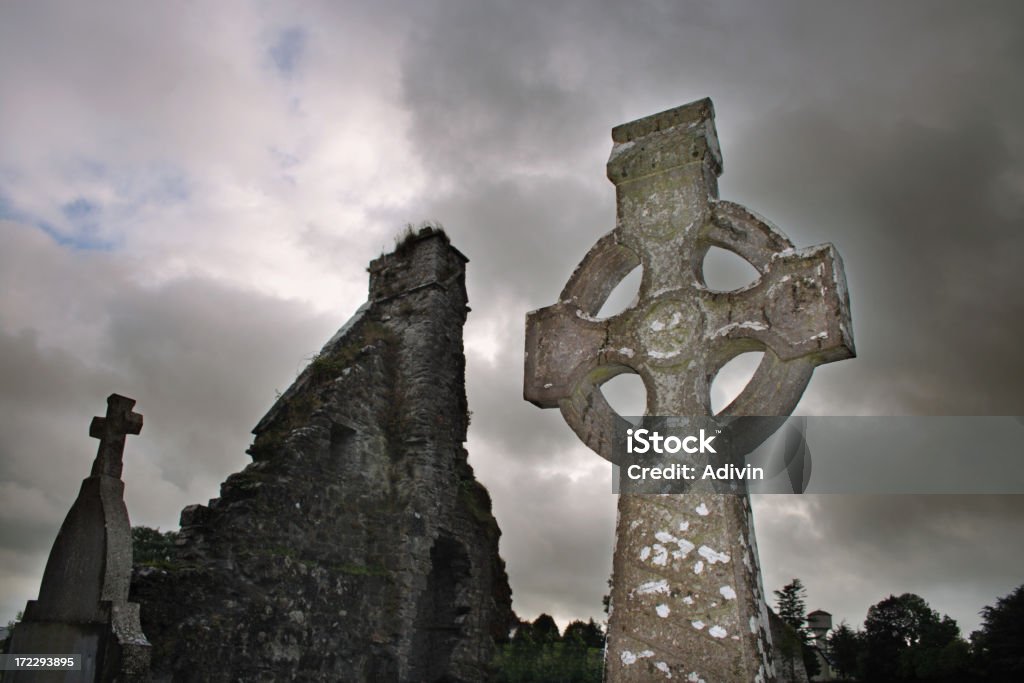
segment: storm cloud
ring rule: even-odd
[[[576,263],[615,222],[614,191],[604,174],[611,126],[703,97],[713,97],[725,164],[720,193],[773,220],[801,247],[831,241],[842,253],[850,286],[858,359],[819,368],[797,412],[812,414],[1022,415],[1024,220],[1024,6],[1014,2],[780,3],[541,2],[307,3],[295,10],[238,0],[194,11],[116,2],[11,4],[0,9],[0,487],[1,608],[11,616],[36,594],[47,551],[93,455],[87,425],[112,390],[136,397],[147,426],[126,452],[127,501],[133,522],[174,529],[181,507],[216,496],[220,480],[245,465],[249,430],[310,357],[365,298],[366,266],[407,223],[439,220],[467,257],[471,312],[466,331],[470,461],[492,493],[518,614],[599,618],[610,567],[615,505],[608,466],[580,445],[555,411],[541,411],[521,399],[523,315],[554,300]],[[891,593],[916,592],[971,631],[979,609],[1023,582],[1024,550],[1005,540],[1019,535],[1024,517],[1022,496],[832,496],[759,496],[754,509],[768,591],[798,575],[809,588],[809,604],[856,625],[870,605]]]

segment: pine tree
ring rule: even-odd
[[[806,589],[799,578],[794,578],[780,590],[774,591],[777,599],[777,612],[780,618],[793,629],[792,638],[788,637],[778,646],[783,659],[787,662],[788,668],[792,671],[796,657],[800,655],[809,676],[820,672],[820,667],[814,650],[810,643],[811,639],[810,633],[806,626],[806,604],[805,599]]]
[[[777,599],[777,614],[784,621],[802,634],[806,634],[806,610],[805,597],[806,589],[799,578],[793,578],[791,582],[779,590],[774,591]]]

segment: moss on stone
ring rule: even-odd
[[[391,577],[391,572],[384,567],[379,565],[365,565],[350,563],[336,565],[332,568],[337,572],[353,576],[370,576]]]

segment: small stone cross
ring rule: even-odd
[[[108,407],[106,417],[94,417],[90,425],[90,436],[100,440],[97,455],[92,467],[91,476],[104,475],[120,479],[123,467],[123,456],[126,434],[140,435],[143,424],[143,415],[131,411],[137,401],[114,393],[107,398]]]
[[[763,359],[747,387],[720,415],[789,415],[799,400],[816,365],[854,356],[848,298],[841,259],[831,244],[797,250],[781,232],[739,205],[718,200],[717,179],[722,165],[710,100],[706,99],[614,128],[608,175],[617,188],[617,227],[597,242],[571,276],[556,304],[528,314],[524,397],[542,408],[557,407],[578,436],[597,453],[611,460],[618,416],[603,397],[599,386],[624,371],[639,374],[648,392],[647,415],[710,416],[710,384],[723,365],[741,352],[763,350]],[[620,495],[606,670],[608,680],[774,681],[769,628],[747,495],[695,493],[678,496]],[[733,292],[712,291],[703,280],[703,260],[713,245],[733,251],[751,263],[760,275],[756,282]],[[643,268],[638,299],[622,313],[603,320],[595,317],[616,285],[637,265]]]

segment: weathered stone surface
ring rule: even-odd
[[[120,479],[126,434],[140,434],[143,422],[142,416],[131,411],[136,401],[117,394],[108,396],[106,418],[93,418],[89,435],[101,440],[91,475],[83,480],[79,495],[67,515],[53,545],[45,568],[38,599],[27,604],[22,620],[15,629],[9,648],[11,654],[80,654],[83,668],[71,675],[81,681],[144,681],[148,671],[150,647],[140,627],[138,604],[128,603],[132,563],[132,544],[129,520],[123,497],[124,484]],[[4,681],[65,681],[67,672],[11,671],[6,674]]]
[[[798,642],[799,636],[794,629],[783,621],[773,610],[769,609],[769,618],[772,640],[779,649],[781,643],[788,642],[792,651],[786,657],[786,653],[780,652],[776,659],[776,672],[777,683],[809,683],[809,679]]]
[[[166,568],[138,568],[132,594],[142,605],[142,621],[154,645],[154,670],[159,680],[202,681],[320,680],[341,681],[486,681],[495,638],[505,637],[511,622],[510,590],[498,548],[499,532],[486,490],[475,480],[463,446],[467,427],[462,330],[468,309],[464,284],[464,258],[441,232],[425,230],[370,265],[370,300],[329,342],[255,428],[251,465],[223,482],[220,499],[182,511],[182,540]]]
[[[710,384],[721,367],[740,352],[764,350],[762,362],[745,390],[721,412],[724,416],[787,415],[794,409],[816,365],[853,356],[854,351],[842,261],[831,244],[797,250],[780,231],[740,206],[717,200],[717,179],[722,167],[710,100],[703,100],[616,127],[607,172],[617,191],[617,227],[598,241],[571,277],[556,304],[527,315],[524,397],[541,407],[558,407],[577,435],[596,452],[611,460],[618,417],[598,389],[621,372],[638,373],[647,389],[649,416],[710,416]],[[695,492],[680,497],[621,494],[614,565],[607,670],[609,681],[643,681],[672,677],[696,681],[773,681],[769,628],[747,496]],[[703,280],[703,259],[713,245],[733,251],[749,261],[761,275],[755,283],[734,292],[712,291]],[[595,318],[614,287],[636,266],[644,268],[637,302],[608,320]],[[726,437],[735,443],[755,444],[767,434],[740,434],[739,421]]]

